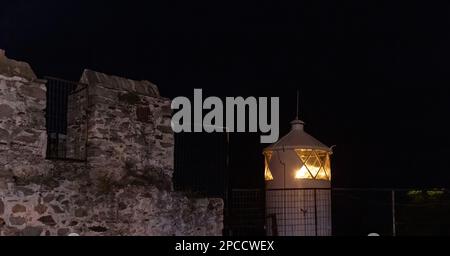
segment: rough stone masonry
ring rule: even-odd
[[[38,79],[27,63],[8,59],[0,49],[0,235],[66,235],[73,232],[82,235],[221,235],[223,226],[223,200],[216,198],[191,198],[180,192],[174,191],[172,183],[174,140],[170,124],[170,100],[160,96],[157,87],[148,81],[136,81],[88,70],[83,73],[79,82],[87,86],[85,96],[69,97],[68,116],[68,154],[86,155],[86,161],[63,161],[46,159],[47,136],[45,115],[46,101],[46,80]]]

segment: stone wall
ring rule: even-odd
[[[91,189],[91,185],[88,181],[76,180],[62,180],[51,185],[51,181],[45,181],[23,185],[11,185],[8,190],[0,190],[0,235],[66,235],[74,232],[81,235],[220,235],[222,230],[222,215],[223,205],[221,199],[199,199],[189,198],[182,194],[158,189],[156,187],[132,186],[102,190]]]
[[[123,184],[132,182],[143,183],[152,183],[162,189],[172,189],[173,156],[174,140],[170,122],[171,111],[170,106],[170,100],[160,96],[156,86],[147,81],[136,81],[114,76],[110,76],[97,72],[85,70],[80,81],[89,85],[89,99],[88,132],[89,136],[88,159],[90,166],[90,172],[93,179],[105,179]]]
[[[170,124],[170,101],[160,96],[156,86],[147,81],[135,81],[87,70],[82,75],[81,82],[88,84],[87,111],[69,113],[69,141],[75,141],[77,137],[86,136],[87,161],[81,162],[46,160],[45,101],[45,81],[37,79],[30,67],[25,63],[7,59],[0,50],[0,235],[66,235],[73,232],[83,235],[221,235],[223,224],[223,203],[222,199],[192,198],[182,193],[173,191],[172,181],[174,140]],[[68,106],[70,111],[79,111],[80,108]],[[84,102],[86,98],[75,98]],[[80,125],[85,123],[87,130]]]
[[[25,178],[45,173],[48,169],[47,167],[50,163],[44,161],[46,146],[46,133],[44,112],[46,101],[45,81],[37,79],[29,65],[25,63],[7,59],[3,51],[0,51],[0,163],[0,189],[5,188],[7,182],[12,181],[14,177]]]
[[[88,102],[88,93],[87,84],[83,84],[79,83],[79,84],[74,85],[74,89],[68,96],[67,128],[66,145],[66,157],[72,159],[85,160],[87,155],[86,156],[87,132]]]

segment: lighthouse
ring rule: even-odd
[[[265,175],[266,213],[267,218],[266,229],[267,235],[292,236],[328,236],[332,234],[331,225],[331,172],[330,161],[331,149],[304,131],[304,122],[296,118],[291,123],[291,131],[276,142],[263,150],[265,161]]]

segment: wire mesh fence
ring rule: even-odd
[[[322,236],[331,234],[331,206],[330,189],[280,189],[276,190],[266,190],[266,214],[271,217],[266,224],[267,235],[291,235],[314,236]],[[275,219],[276,225],[273,222]],[[275,227],[277,232],[274,232]]]
[[[233,190],[231,198],[231,215],[230,228],[233,235],[292,235],[309,236],[334,235],[341,236],[350,235],[365,236],[372,232],[384,236],[450,235],[450,194],[448,190],[442,189],[369,189],[337,188],[328,190],[324,189],[297,189],[273,191],[256,190]]]
[[[175,133],[174,173],[173,178],[174,186],[176,190],[197,193],[205,196],[214,197],[226,197],[228,190],[228,177],[227,172],[228,152],[227,133],[193,133]]]
[[[229,224],[232,228],[231,229],[230,235],[236,236],[257,235],[265,235],[265,229],[265,194],[261,190],[255,189],[233,189],[230,197],[231,201],[229,205],[230,207]]]
[[[448,190],[442,189],[334,189],[332,193],[333,203],[333,234],[338,235],[366,235],[369,233],[377,233],[383,236],[390,236],[394,235],[398,236],[437,235],[450,235],[450,194]]]

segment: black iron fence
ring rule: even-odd
[[[450,194],[449,190],[443,189],[377,189],[337,188],[332,190],[333,232],[334,235],[366,235],[370,233],[375,233],[386,236],[450,235]]]
[[[176,190],[192,192],[211,197],[226,197],[228,189],[228,172],[227,168],[228,164],[228,141],[226,133],[175,133],[174,172],[173,178],[174,186]]]
[[[450,191],[445,189],[369,189],[347,188],[332,188],[331,193],[331,234],[339,236],[352,235],[365,236],[372,232],[384,236],[450,235]],[[286,211],[274,212],[266,203],[268,198],[265,191],[260,189],[248,190],[232,190],[230,208],[230,234],[239,236],[268,234],[273,235],[282,235],[294,231],[301,235],[315,236],[325,234],[320,232],[316,233],[315,229],[326,227],[327,215],[316,216],[321,212],[317,207],[322,208],[326,206],[327,202],[324,198],[317,200],[317,192],[313,189],[308,189],[308,192],[300,192],[275,195],[280,208],[286,207]],[[316,199],[314,199],[314,191],[316,192]],[[290,216],[282,216],[286,213]]]
[[[87,128],[88,86],[83,84],[51,77],[46,77],[47,96],[46,113],[47,145],[47,150],[46,155],[48,159],[55,159],[81,161],[86,160]]]
[[[236,236],[259,235],[265,235],[265,229],[266,217],[265,208],[265,194],[263,191],[256,189],[233,189],[230,196],[229,213],[229,221],[225,223],[229,224],[229,235]],[[273,219],[276,223],[276,218]]]

